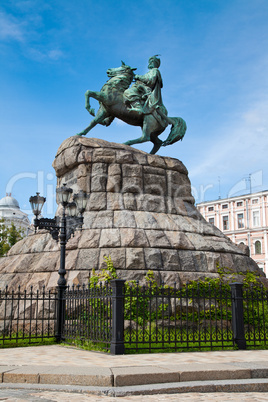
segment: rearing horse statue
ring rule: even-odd
[[[80,136],[85,135],[94,127],[98,124],[109,126],[116,117],[131,125],[142,127],[142,136],[136,139],[125,142],[126,145],[131,145],[151,141],[154,145],[150,153],[155,154],[161,146],[165,146],[170,145],[182,139],[186,131],[186,123],[182,118],[176,117],[171,118],[167,116],[167,111],[162,102],[161,93],[162,81],[160,73],[157,67],[157,59],[154,55],[149,61],[149,72],[143,76],[135,75],[136,82],[129,88],[133,80],[135,68],[132,68],[124,63],[118,68],[112,68],[107,70],[107,74],[109,79],[104,85],[99,92],[87,90],[85,94],[86,102],[85,107],[91,115],[95,116],[87,128],[78,134]],[[170,133],[168,137],[164,142],[157,137],[164,131],[168,124],[172,125]],[[89,100],[91,98],[98,100],[100,106],[96,115],[94,109],[91,108]]]

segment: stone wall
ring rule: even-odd
[[[65,183],[76,192],[82,190],[88,192],[89,198],[84,218],[83,230],[68,242],[66,264],[69,284],[87,282],[92,267],[98,270],[106,267],[103,257],[110,255],[120,277],[127,279],[137,279],[142,280],[149,269],[155,271],[157,278],[172,284],[200,278],[217,276],[217,265],[226,266],[235,272],[244,272],[248,270],[261,274],[255,262],[248,256],[248,248],[240,248],[215,227],[206,222],[195,207],[187,170],[183,164],[177,159],[148,154],[128,146],[91,138],[71,137],[63,142],[58,151],[53,163],[58,179],[58,187]],[[57,243],[46,233],[40,232],[19,242],[10,250],[9,255],[0,262],[0,288],[7,284],[13,286],[22,281],[26,285],[54,287],[57,281],[57,271],[59,267],[59,249]]]

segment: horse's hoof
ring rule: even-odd
[[[77,136],[81,136],[86,135],[82,133],[78,133],[78,134],[75,135]]]

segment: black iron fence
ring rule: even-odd
[[[110,285],[98,286],[88,289],[84,287],[68,289],[65,294],[65,300],[66,304],[64,334],[65,342],[79,339],[104,344],[114,354],[161,351],[201,350],[222,349],[236,347],[243,350],[247,346],[262,346],[267,344],[268,334],[268,292],[262,287],[253,287],[243,290],[243,285],[239,283],[216,286],[193,284],[178,289],[175,284],[172,288],[164,286],[158,287],[154,285],[141,286],[137,283],[130,286],[121,280],[113,280]]]
[[[18,343],[23,340],[27,343],[36,343],[42,342],[46,339],[55,338],[57,294],[51,291],[46,292],[44,287],[41,291],[33,291],[32,287],[27,293],[26,290],[22,291],[19,286],[17,291],[9,292],[7,287],[4,291],[0,291],[0,347]]]
[[[203,288],[199,286],[187,286],[181,289],[177,289],[175,284],[173,288],[149,286],[140,288],[138,285],[127,289],[125,293],[125,330],[124,337],[126,350],[139,351],[178,350],[225,348],[233,345],[232,315],[231,311],[232,299],[231,291],[221,286],[217,289],[209,287]]]
[[[108,283],[104,286],[95,287],[91,288],[84,285],[75,287],[67,287],[63,297],[64,309],[63,309],[65,318],[62,332],[62,336],[65,342],[73,342],[79,340],[82,342],[89,340],[93,343],[100,343],[108,350],[110,346],[111,339],[112,319],[112,302],[111,304],[112,292],[111,288]]]
[[[256,286],[243,290],[243,285],[238,283],[214,286],[195,283],[187,285],[182,288],[155,285],[141,286],[137,283],[129,285],[122,280],[114,280],[109,284],[91,287],[83,286],[67,288],[62,295],[51,292],[20,292],[0,292],[0,345],[5,344],[12,339],[29,339],[31,343],[41,338],[51,338],[56,337],[57,341],[74,342],[78,341],[82,343],[88,341],[101,345],[113,354],[162,351],[201,350],[225,349],[235,347],[243,350],[248,346],[263,346],[268,344],[268,294],[266,289]],[[58,311],[63,312],[60,318]]]
[[[268,345],[268,291],[262,287],[250,287],[252,288],[245,289],[242,294],[243,300],[242,302],[240,298],[239,303],[243,304],[243,322],[239,322],[239,326],[244,329],[244,334],[241,330],[241,336],[245,336],[247,346],[251,346]]]

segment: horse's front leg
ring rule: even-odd
[[[99,101],[101,101],[101,100],[103,97],[101,92],[99,92],[87,90],[85,94],[85,107],[88,112],[93,116],[95,116],[95,109],[91,107],[89,100],[90,98],[91,97]]]
[[[85,135],[94,127],[98,124],[103,122],[103,120],[110,116],[109,115],[105,109],[100,108],[97,113],[96,117],[92,120],[88,127],[81,132],[75,135],[81,136]],[[105,122],[104,124],[106,125]]]

